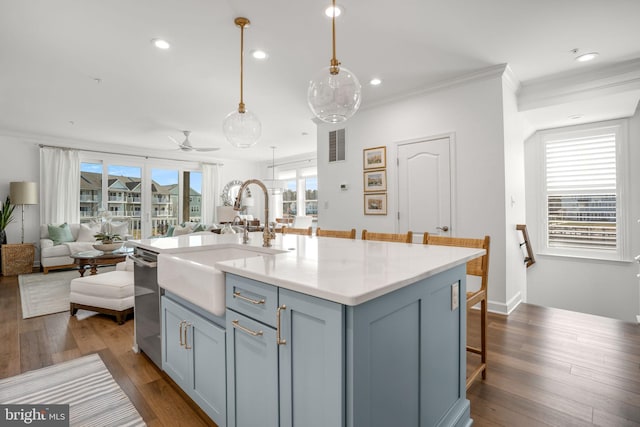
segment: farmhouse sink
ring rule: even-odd
[[[219,248],[178,253],[174,254],[158,254],[158,282],[161,287],[210,312],[217,316],[223,316],[225,312],[225,290],[224,273],[214,267],[216,262],[261,256],[267,256],[283,252],[258,248],[244,248],[226,246]]]

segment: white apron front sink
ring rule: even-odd
[[[223,316],[225,312],[225,282],[224,273],[218,270],[214,266],[216,262],[261,256],[269,256],[283,251],[278,251],[255,248],[251,249],[227,246],[219,248],[171,254],[158,254],[158,282],[161,287],[175,294],[217,316]]]

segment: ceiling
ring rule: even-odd
[[[316,130],[306,103],[307,82],[331,59],[331,21],[322,14],[329,0],[153,0],[0,0],[0,131],[7,133],[49,137],[72,145],[92,143],[106,150],[136,152],[174,158],[271,160],[271,146],[277,146],[277,158],[315,152]],[[363,108],[501,63],[508,63],[515,76],[524,84],[553,76],[599,69],[640,58],[640,2],[633,0],[604,1],[598,0],[520,0],[446,1],[424,0],[369,1],[337,0],[346,12],[337,19],[337,58],[358,76],[363,86]],[[246,16],[253,23],[245,33],[245,104],[260,118],[264,132],[256,147],[244,151],[229,146],[221,132],[223,118],[238,106],[239,96],[239,58],[240,30],[232,23],[236,16]],[[218,152],[183,155],[167,136],[182,140],[182,129],[192,130],[192,145],[222,147]],[[570,50],[601,53],[596,61],[578,64]],[[157,50],[150,41],[158,36],[171,42],[170,50]],[[266,49],[269,59],[259,62],[247,55],[252,49]],[[367,83],[374,76],[383,80],[377,88]]]

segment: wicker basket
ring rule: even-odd
[[[6,244],[1,246],[1,258],[2,276],[8,276],[31,273],[33,268],[35,249],[34,244]]]

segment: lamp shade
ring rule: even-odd
[[[253,197],[249,195],[245,195],[242,200],[242,205],[246,207],[252,207],[255,205],[255,201]]]
[[[239,214],[234,210],[233,206],[216,206],[217,214],[217,221],[221,223],[228,222],[233,222],[234,218]]]
[[[17,205],[33,205],[38,204],[39,197],[38,196],[38,192],[37,183],[33,182],[10,182],[10,199],[12,204]]]

